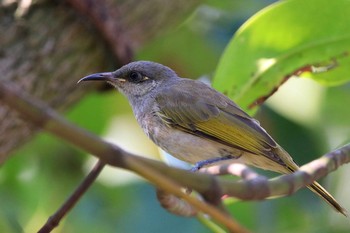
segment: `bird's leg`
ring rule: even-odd
[[[202,168],[202,167],[213,164],[218,162],[232,159],[236,159],[237,157],[231,155],[227,155],[225,156],[213,158],[207,160],[203,160],[196,163],[190,170],[192,172],[196,172]]]
[[[224,155],[226,156],[212,158],[207,160],[203,160],[196,163],[190,170],[192,172],[196,172],[202,168],[202,167],[213,164],[217,162],[228,160],[236,158],[238,158],[241,156],[236,157],[231,155]],[[189,194],[193,191],[192,190],[191,188],[185,188],[185,193]]]

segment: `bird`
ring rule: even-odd
[[[292,158],[266,131],[257,120],[251,117],[229,98],[201,81],[183,78],[179,77],[172,69],[159,63],[148,61],[134,61],[112,72],[97,73],[86,76],[78,81],[105,81],[113,86],[128,99],[136,119],[146,135],[159,147],[176,158],[194,165],[194,171],[204,167],[223,162],[240,163],[283,174],[290,174],[300,169]],[[315,181],[307,187],[340,213],[347,216],[347,212],[328,191]]]

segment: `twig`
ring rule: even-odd
[[[207,173],[213,175],[227,175],[229,174],[240,177],[244,180],[248,180],[262,178],[264,179],[266,177],[263,177],[247,166],[243,164],[235,163],[231,163],[233,164],[226,164],[213,166],[206,168],[202,168],[198,171],[200,172]]]
[[[303,166],[299,170],[294,173],[286,175],[282,175],[271,179],[260,179],[262,178],[236,182],[234,186],[232,182],[225,180],[221,180],[222,193],[244,200],[262,200],[271,197],[291,195],[301,188],[306,186],[330,173],[338,168],[339,166],[350,162],[350,143],[338,149],[329,153]]]
[[[191,205],[187,202],[170,193],[165,192],[164,190],[158,189],[157,190],[157,198],[162,207],[172,213],[178,215],[188,217],[196,216],[198,214],[198,210]]]
[[[93,183],[98,176],[102,170],[104,168],[105,164],[99,160],[95,165],[88,175],[87,175],[83,181],[71,195],[57,211],[54,215],[51,216],[45,224],[38,232],[39,233],[46,233],[50,232],[57,226],[58,226],[63,217],[71,210],[82,196]]]

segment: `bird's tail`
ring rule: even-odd
[[[347,217],[347,213],[346,209],[341,206],[329,192],[318,183],[316,181],[311,184],[311,185],[307,186],[309,189],[320,197],[337,211]],[[298,170],[299,169],[298,165],[294,162],[289,154],[283,148],[279,147],[277,151],[278,154],[280,158],[284,161],[287,166],[286,169],[286,173],[292,173]]]
[[[309,189],[320,197],[327,203],[332,207],[338,212],[342,214],[347,217],[347,213],[346,209],[342,207],[330,193],[317,182],[316,181],[306,187],[310,188]],[[298,170],[298,166],[293,162],[293,164],[289,164],[288,167],[288,168],[292,173]]]
[[[308,188],[319,196],[326,202],[331,206],[337,211],[345,216],[347,216],[347,212],[335,199],[331,194],[318,183],[317,182],[313,182]]]

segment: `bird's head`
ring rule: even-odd
[[[98,73],[89,75],[79,80],[78,83],[84,81],[106,81],[111,84],[115,87],[126,96],[130,99],[141,98],[145,95],[151,92],[157,88],[178,77],[172,69],[158,63],[146,61],[136,61],[128,64],[113,72]]]

